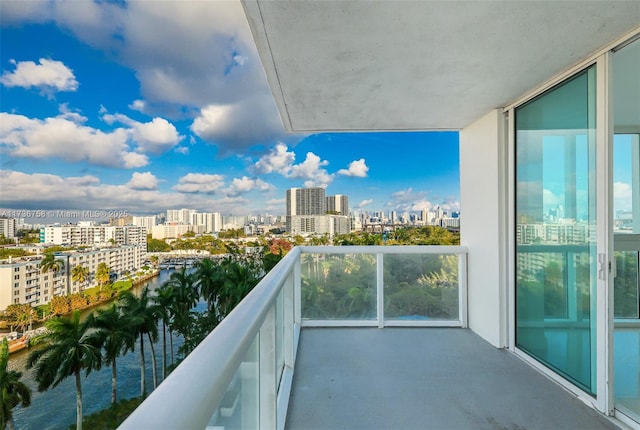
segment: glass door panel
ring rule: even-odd
[[[613,143],[613,183],[614,247],[616,263],[616,276],[613,283],[614,311],[614,343],[613,347],[614,379],[614,399],[616,408],[640,423],[640,290],[639,275],[640,227],[640,78],[640,41],[637,41],[612,54],[614,134]]]
[[[595,340],[596,232],[596,218],[595,65],[516,109],[515,115],[516,137],[516,346],[588,392],[595,394],[596,344]]]

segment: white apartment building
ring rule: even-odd
[[[334,213],[338,215],[348,215],[349,211],[348,196],[339,194],[332,196],[326,196],[326,208],[327,212]]]
[[[0,235],[6,238],[14,238],[16,233],[16,219],[12,218],[0,218]]]
[[[202,233],[212,233],[219,232],[222,228],[222,217],[220,213],[205,213],[197,212],[191,214],[190,224],[201,227]]]
[[[65,267],[71,271],[76,266],[81,265],[89,269],[89,280],[84,284],[72,281],[70,273],[68,281],[69,287],[69,293],[75,293],[96,285],[95,280],[95,275],[98,265],[103,262],[109,267],[112,276],[119,277],[128,272],[132,273],[143,266],[146,256],[146,246],[134,245],[127,245],[116,248],[109,248],[92,250],[87,252],[79,252],[65,253]]]
[[[350,226],[351,222],[348,216],[336,215],[298,215],[287,217],[290,221],[290,234],[298,234],[305,235],[314,233],[319,234],[329,234],[330,237],[341,234],[348,234],[351,230]]]
[[[117,278],[127,272],[134,272],[143,265],[146,255],[146,246],[136,245],[127,245],[122,247],[101,249],[79,252],[74,251],[57,254],[55,258],[64,262],[64,268],[57,272],[41,272],[40,266],[43,256],[31,256],[14,259],[8,259],[0,262],[0,310],[4,309],[11,304],[25,303],[34,306],[46,304],[55,296],[62,296],[78,292],[95,286],[95,275],[98,264],[105,262],[110,269],[111,274]],[[72,270],[79,264],[89,269],[88,281],[84,285],[73,281],[71,277]]]
[[[249,216],[233,216],[229,215],[231,216],[226,216],[222,217],[222,224],[223,222],[222,229],[224,230],[237,229],[242,228],[249,223]]]
[[[191,223],[192,215],[198,212],[194,209],[188,209],[184,208],[182,209],[168,209],[166,212],[166,217],[165,222],[168,223],[174,222],[187,224]]]
[[[75,246],[101,246],[114,244],[117,245],[144,245],[146,248],[146,241],[147,231],[146,227],[134,226],[104,226],[82,225],[65,225],[63,226],[45,226],[40,229],[40,243],[49,244]]]
[[[157,216],[132,216],[132,225],[140,227],[145,227],[149,233],[154,226],[158,224],[157,220]]]
[[[179,224],[175,223],[173,224],[166,224],[154,226],[151,231],[152,238],[155,239],[162,240],[168,238],[180,238],[186,233],[190,231],[194,231],[194,226],[189,224]]]

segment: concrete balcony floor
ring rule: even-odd
[[[368,429],[412,430],[417,429],[546,429],[617,429],[613,423],[583,403],[557,384],[533,369],[513,354],[495,348],[468,329],[438,328],[304,328],[301,333],[287,420],[286,429]]]

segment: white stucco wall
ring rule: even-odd
[[[504,286],[506,279],[504,272],[507,263],[501,251],[505,233],[505,217],[503,211],[506,198],[503,186],[506,174],[502,154],[504,152],[503,117],[501,110],[494,110],[463,129],[460,133],[460,176],[461,208],[461,245],[468,246],[468,309],[469,327],[496,347],[506,347],[505,328],[502,324],[506,312]]]

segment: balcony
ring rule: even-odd
[[[404,429],[425,428],[617,428],[613,423],[508,351],[497,349],[467,328],[467,251],[465,247],[295,247],[119,428],[126,429],[159,429],[192,428],[217,430],[241,428],[283,429],[386,428]]]

